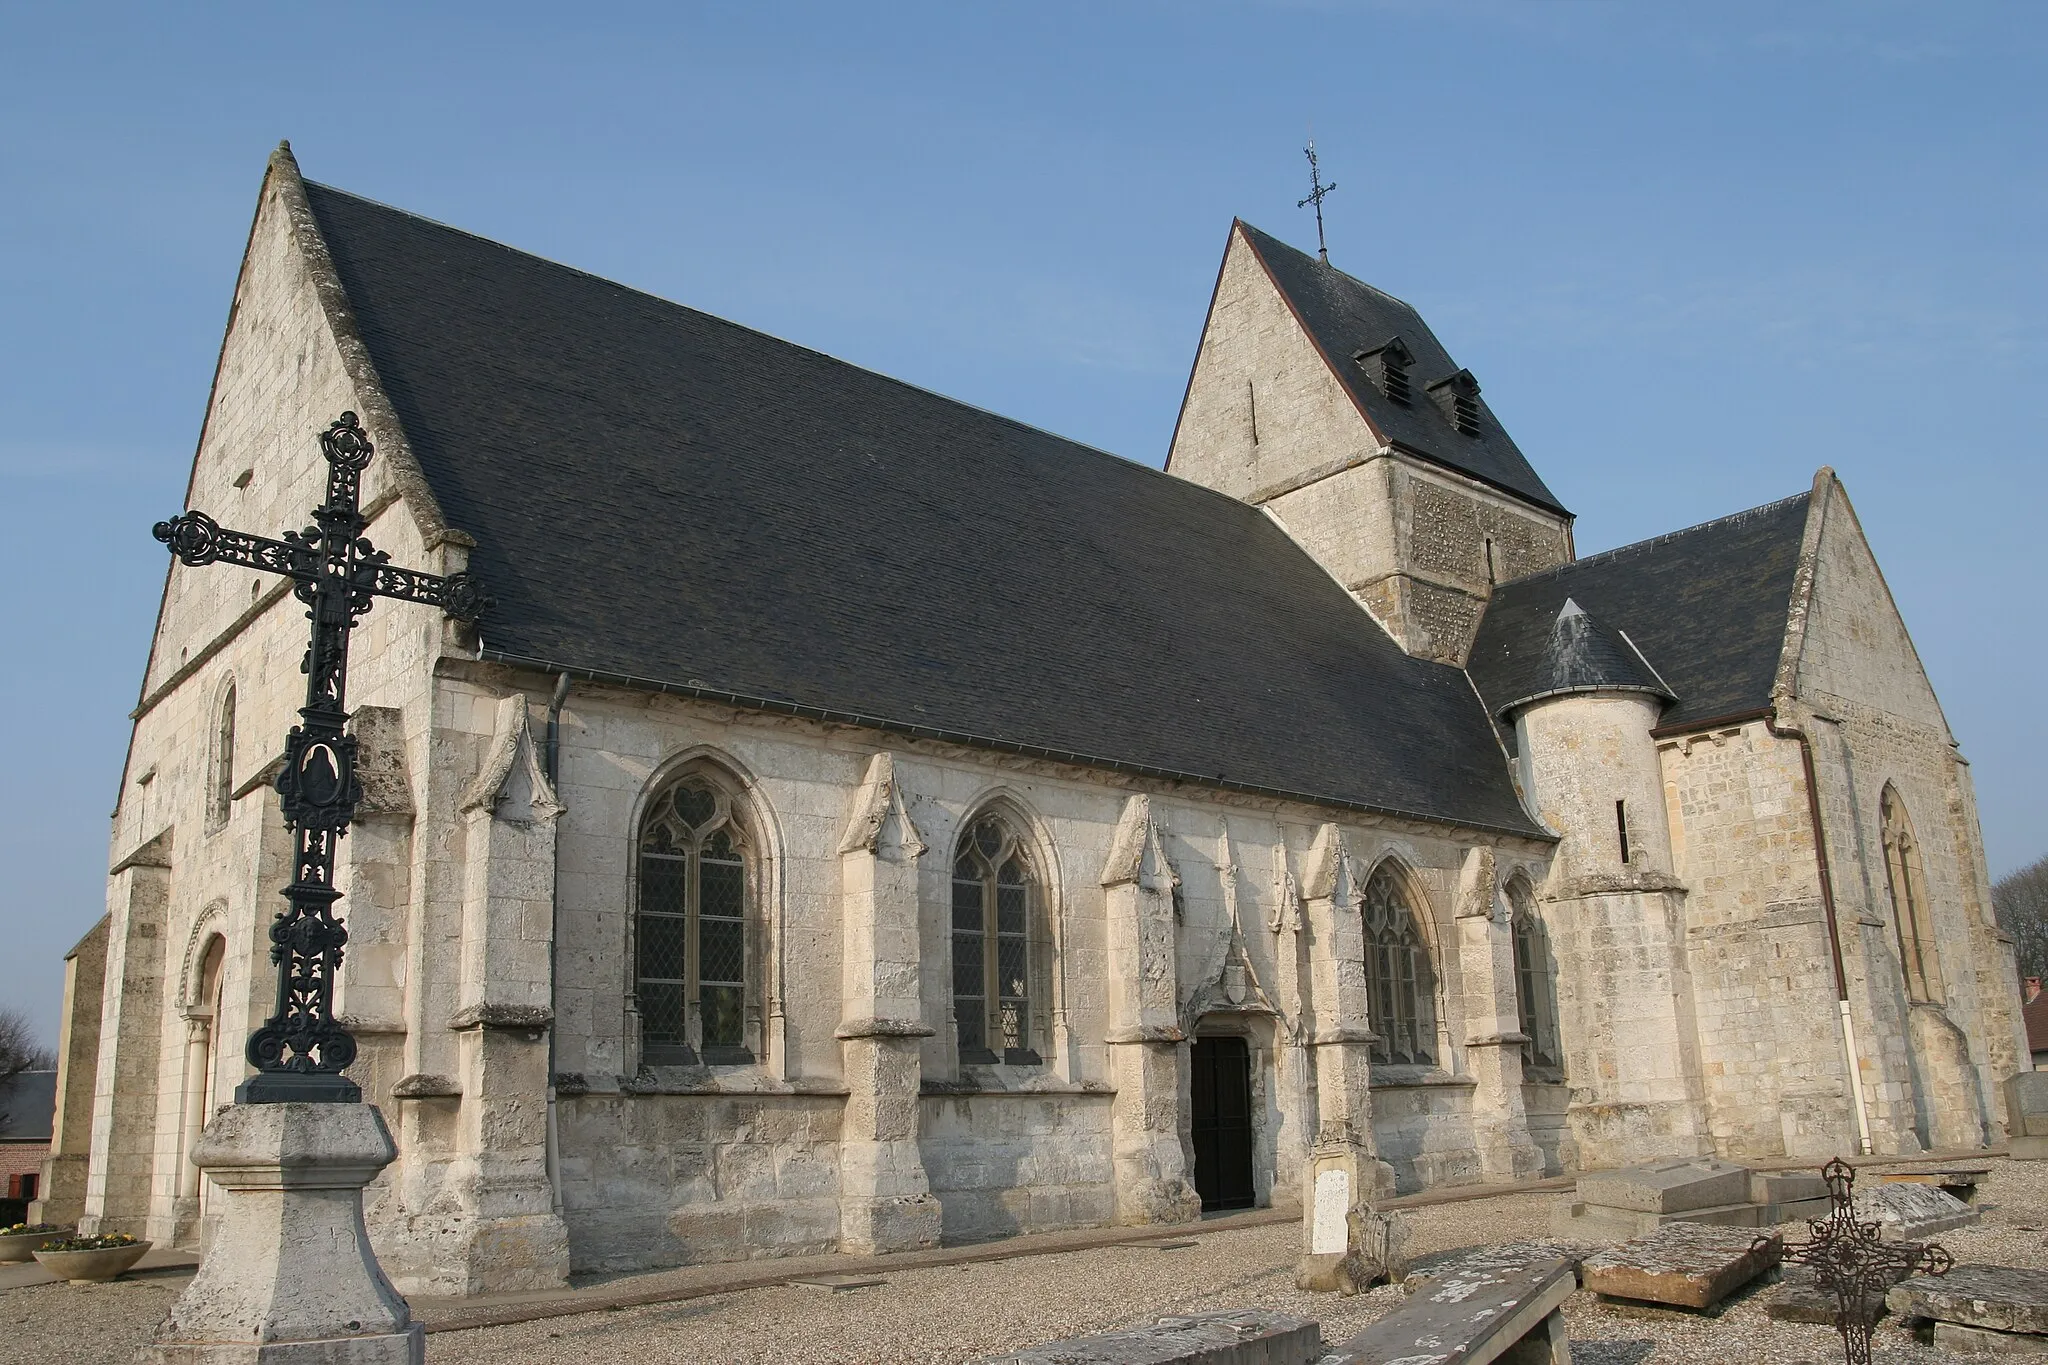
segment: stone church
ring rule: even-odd
[[[1995,1086],[2024,1064],[2012,950],[1993,923],[1970,776],[1840,480],[1826,468],[1790,498],[1583,559],[1567,512],[1415,309],[1241,222],[1232,224],[1163,473],[709,316],[314,182],[280,148],[263,180],[185,503],[265,535],[299,525],[324,492],[317,433],[353,410],[378,447],[363,486],[371,536],[400,566],[481,576],[497,605],[474,629],[418,605],[381,601],[355,634],[350,696],[367,789],[338,873],[350,937],[339,1002],[361,1046],[352,1074],[389,1120],[401,1154],[368,1193],[376,1250],[402,1290],[461,1295],[550,1287],[572,1273],[823,1251],[885,1251],[1062,1227],[1190,1221],[1207,1209],[1301,1206],[1314,1171],[1345,1169],[1360,1195],[1532,1177],[1684,1153],[1763,1158],[1975,1148],[2003,1136]],[[190,1244],[209,1204],[188,1150],[244,1073],[243,1038],[275,1001],[267,938],[291,851],[271,780],[303,689],[304,614],[281,579],[218,566],[169,570],[113,821],[106,919],[69,956],[60,1113],[41,1215]]]

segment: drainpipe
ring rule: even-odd
[[[1816,769],[1810,737],[1800,728],[1782,724],[1775,706],[1765,718],[1766,729],[1775,737],[1796,740],[1800,748],[1810,824],[1813,835],[1818,877],[1829,940],[1841,1031],[1853,1098],[1861,1154],[1869,1157],[1873,1152],[1865,1094],[1860,1073],[1860,1060],[1848,991],[1829,859],[1816,778]]]
[[[559,1163],[559,1139],[556,1082],[557,1061],[556,1044],[559,1015],[551,1020],[548,1032],[547,1074],[545,1092],[545,1166],[555,1212],[559,1215],[562,1205]],[[571,687],[569,675],[563,671],[557,676],[547,715],[544,750],[544,768],[550,785],[560,801],[560,717]],[[548,956],[551,997],[558,1001],[557,970],[559,927],[559,843],[552,871],[551,906],[551,927]]]

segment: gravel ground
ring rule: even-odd
[[[1386,1286],[1351,1299],[1298,1293],[1291,1284],[1299,1227],[1287,1224],[1195,1234],[1189,1247],[1116,1246],[1015,1260],[888,1272],[882,1286],[842,1292],[783,1286],[492,1328],[434,1333],[427,1352],[434,1365],[521,1365],[694,1362],[913,1365],[974,1362],[1034,1342],[1122,1327],[1175,1311],[1257,1306],[1317,1318],[1328,1342],[1339,1342],[1400,1302],[1400,1291]],[[1716,1317],[1611,1306],[1581,1292],[1567,1306],[1574,1359],[1582,1365],[1720,1365],[1724,1362],[1829,1363],[1841,1359],[1838,1338],[1827,1328],[1771,1322],[1762,1311],[1772,1289],[1763,1286],[1729,1302]],[[185,1281],[180,1276],[91,1287],[50,1286],[0,1294],[0,1364],[57,1361],[125,1365]],[[2048,1164],[1992,1160],[1982,1225],[1940,1238],[1958,1260],[2048,1269]],[[1507,1196],[1407,1211],[1411,1257],[1494,1242],[1546,1238],[1553,1194]],[[1936,1365],[1952,1358],[1920,1345],[1888,1321],[1879,1327],[1875,1358],[1886,1365]]]

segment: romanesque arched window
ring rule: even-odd
[[[1526,882],[1519,877],[1508,882],[1507,893],[1511,914],[1516,993],[1520,1031],[1530,1040],[1523,1045],[1525,1067],[1554,1071],[1562,1066],[1562,1052],[1559,1044],[1555,970],[1543,922],[1537,914],[1533,896]]]
[[[734,1064],[753,1060],[746,1041],[749,907],[753,884],[751,843],[735,814],[734,794],[707,774],[692,771],[657,795],[643,819],[639,836],[636,975],[643,1061],[649,1064]]]
[[[1880,810],[1887,885],[1908,995],[1914,1001],[1941,1002],[1944,998],[1931,910],[1927,896],[1919,848],[1910,819],[1896,789],[1888,784],[1882,793]]]
[[[1033,914],[1034,880],[1020,832],[1008,819],[987,812],[969,823],[954,860],[951,905],[951,941],[953,1000],[961,1062],[1033,1064],[1041,1060],[1033,1048]]]
[[[209,754],[206,818],[206,828],[210,831],[224,826],[230,817],[233,795],[233,770],[236,712],[236,691],[234,683],[230,679],[220,704]]]
[[[1436,1026],[1434,1005],[1434,975],[1426,942],[1402,878],[1391,864],[1382,864],[1369,879],[1361,904],[1365,937],[1365,957],[1372,1029],[1379,1039],[1372,1045],[1372,1060],[1382,1063],[1433,1064],[1435,1060]]]

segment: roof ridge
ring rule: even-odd
[[[1666,544],[1684,536],[1769,513],[1810,497],[1810,489],[1767,503],[1725,515],[1639,541],[1616,547],[1500,583],[1497,587],[1502,588],[1533,582],[1563,574],[1577,568]]]
[[[1328,269],[1367,290],[1420,316],[1420,310],[1406,300],[1387,291],[1327,261],[1312,256],[1304,250],[1241,218],[1235,220],[1249,230],[1319,266]]]
[[[1257,511],[1243,501],[1143,462],[852,361],[808,345],[566,263],[394,205],[321,182],[306,181],[311,186],[447,231],[516,256],[521,256],[627,294],[637,296],[667,307],[687,311],[717,324],[765,338],[792,349],[960,408],[1152,475],[1170,479],[1175,485],[1221,498],[1248,511]]]

